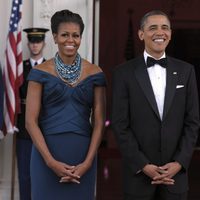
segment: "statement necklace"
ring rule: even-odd
[[[57,52],[54,59],[56,72],[63,81],[70,85],[74,85],[78,80],[80,78],[81,72],[81,58],[79,54],[77,52],[77,54],[74,61],[71,65],[64,64]]]

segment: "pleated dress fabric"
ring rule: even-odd
[[[43,71],[36,69],[32,69],[28,77],[28,81],[33,81],[42,84],[42,105],[39,120],[39,125],[43,134],[48,147],[51,153],[55,159],[70,165],[77,165],[84,161],[90,144],[92,129],[90,121],[91,109],[93,105],[94,95],[94,88],[100,86],[106,86],[105,77],[103,71],[89,76],[83,80],[74,87],[71,87],[63,82],[60,78]],[[60,178],[47,166],[37,149],[33,146],[31,160],[31,178],[32,200],[94,200],[96,173],[96,157],[94,160],[91,168],[80,179],[81,184],[71,183],[59,183]]]

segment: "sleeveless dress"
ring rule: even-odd
[[[92,129],[90,122],[91,108],[93,107],[94,91],[94,87],[106,85],[105,77],[103,72],[99,72],[86,78],[73,88],[67,85],[59,78],[46,72],[36,69],[32,69],[28,77],[28,80],[37,82],[41,84],[43,88],[42,93],[42,103],[39,120],[39,125],[43,134],[48,147],[54,158],[69,165],[76,165],[84,161],[87,154],[91,139]],[[31,160],[31,178],[32,200],[94,200],[96,171],[96,158],[95,158],[91,167],[80,179],[80,184],[72,183],[59,183],[60,178],[47,166],[37,149],[33,146]]]

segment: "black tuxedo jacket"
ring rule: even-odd
[[[144,172],[136,173],[140,170],[147,164],[150,163],[160,166],[170,162],[177,161],[182,165],[182,170],[174,177],[175,181],[175,185],[168,187],[171,192],[180,193],[187,191],[188,187],[187,171],[197,139],[199,126],[199,112],[197,88],[195,74],[193,66],[180,60],[175,59],[171,57],[167,57],[168,66],[166,70],[166,87],[163,116],[162,121],[159,115],[157,105],[143,55],[117,67],[113,74],[112,118],[112,126],[118,142],[122,154],[124,178],[124,191],[131,194],[138,195],[142,192],[148,194],[157,187],[151,184],[151,179],[142,173]]]
[[[30,59],[23,61],[23,83],[21,87],[20,88],[21,109],[21,113],[18,116],[17,122],[17,126],[19,130],[18,134],[17,132],[17,137],[23,139],[30,139],[30,137],[25,127],[25,108],[26,106],[25,102],[27,93],[28,84],[27,77],[29,73],[32,68],[32,67]],[[43,63],[44,62],[47,60],[43,59]]]

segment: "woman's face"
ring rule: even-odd
[[[73,57],[77,54],[77,50],[78,50],[81,43],[80,27],[79,24],[71,22],[65,22],[67,23],[62,23],[59,25],[57,33],[53,35],[55,43],[58,45],[59,54],[62,59],[66,58],[67,57]]]

